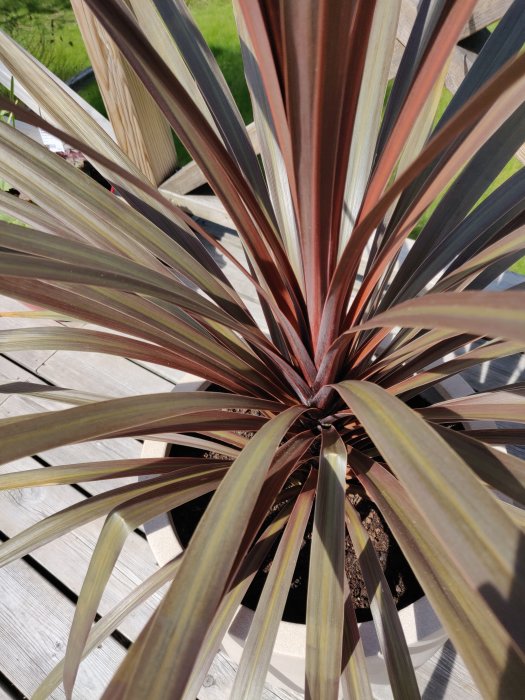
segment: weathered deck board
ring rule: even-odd
[[[11,537],[56,512],[86,500],[84,496],[72,487],[64,485],[59,487],[38,487],[0,493],[0,529],[6,536]],[[32,552],[31,556],[49,572],[55,576],[75,594],[79,595],[88,565],[105,519],[101,518],[80,527],[58,539]],[[135,532],[131,532],[122,554],[117,562],[100,604],[98,612],[102,615],[108,612],[138,585],[155,571],[156,565],[147,541]],[[160,600],[161,594],[157,594],[123,621],[119,629],[132,642],[137,636]],[[32,459],[26,458],[0,467],[0,473],[36,468],[45,469]]]
[[[70,625],[74,611],[74,605],[64,595],[45,580],[24,561],[18,561],[0,569],[0,589],[2,593],[0,609],[0,670],[24,695],[31,695],[64,654]],[[125,649],[110,637],[82,663],[77,683],[76,700],[94,700],[99,697],[125,654]],[[62,700],[66,697],[60,688],[49,697]]]
[[[24,693],[30,693],[63,652],[74,605],[62,593],[22,561],[0,571],[0,587],[11,586],[15,589],[10,602],[0,599],[0,622],[6,621],[0,637],[0,654],[8,643],[11,651],[0,659],[0,670]],[[116,396],[170,390],[181,376],[176,370],[90,353],[78,354],[60,351],[40,353],[13,353],[0,359],[0,382],[5,383],[14,381],[51,382],[63,386]],[[90,524],[34,552],[34,560],[57,578],[74,594],[78,594],[101,523]],[[46,489],[34,489],[17,496],[0,495],[0,528],[9,537],[43,516],[81,500],[85,497],[71,486]],[[440,652],[416,672],[424,700],[472,700],[480,697],[461,660],[448,643]],[[136,584],[152,572],[155,566],[146,542],[133,532],[98,610],[102,615]],[[69,445],[41,453],[39,457],[51,465],[140,456],[140,442],[132,439],[98,440],[80,445]],[[124,651],[112,638],[89,661],[84,675],[80,676],[76,698],[96,700]],[[477,391],[491,386],[524,378],[525,360],[521,356],[473,369],[469,378]],[[229,696],[236,665],[219,652],[199,694],[199,700],[218,700]],[[13,416],[37,411],[67,408],[62,404],[31,396],[0,395],[0,417]],[[229,262],[220,265],[260,322],[260,310],[254,289],[239,270]],[[119,627],[119,631],[129,639],[134,639],[158,599],[158,595]],[[226,247],[243,260],[240,243],[234,232],[217,227],[215,233]],[[92,482],[82,485],[87,494],[103,493],[113,486],[129,483],[129,478],[112,481]],[[54,325],[54,321],[2,318],[2,328],[27,327],[37,325]],[[293,693],[267,688],[263,700],[295,700]],[[28,458],[3,469],[36,467],[38,463]],[[387,689],[378,686],[373,693],[378,700],[391,697]],[[6,300],[0,306],[3,310],[23,308],[18,302]],[[503,288],[517,281],[508,277],[499,281]],[[64,697],[61,691],[52,697]],[[54,619],[57,609],[60,619]]]
[[[47,359],[53,355],[55,351],[47,350],[43,351],[37,350],[31,350],[29,351],[21,351],[16,353],[16,361],[20,363],[28,369],[34,371]],[[39,326],[48,327],[56,325],[55,321],[40,319],[34,319],[11,317],[3,317],[0,319],[2,331],[17,328],[27,328]],[[17,300],[4,297],[0,297],[0,311],[7,312],[26,310],[27,306]]]
[[[115,356],[92,353],[81,353],[69,351],[58,351],[38,367],[37,374],[53,384],[62,385],[72,389],[84,390],[110,397],[114,397],[145,393],[168,392],[173,386],[173,382],[168,381],[136,364]]]

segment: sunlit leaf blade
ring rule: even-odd
[[[500,262],[506,259],[509,255],[518,254],[520,258],[525,250],[525,227],[521,227],[508,235],[501,238],[494,244],[487,247],[476,255],[473,255],[467,262],[460,266],[455,268],[452,272],[446,275],[436,286],[436,291],[445,291],[459,287],[461,289],[465,288],[467,282],[472,282],[479,275],[483,272],[488,270],[492,264]]]
[[[429,598],[482,693],[489,697],[501,694],[507,697],[520,697],[525,660],[501,625],[501,621],[487,608],[482,597],[483,592],[490,592],[490,586],[480,590],[470,588],[463,573],[451,559],[447,546],[443,546],[421,516],[414,502],[396,479],[379,466],[363,456],[359,479],[365,487],[369,496],[377,503]],[[513,608],[514,598],[508,605]]]
[[[343,645],[343,652],[341,682],[344,700],[373,700],[373,698],[363,645],[360,635],[352,599],[350,594],[348,582],[345,576],[344,585],[344,593],[345,597],[344,612]]]
[[[282,508],[263,532],[244,560],[238,574],[225,594],[212,622],[208,628],[208,632],[199,652],[183,696],[180,700],[194,700],[201,688],[206,673],[233,617],[252,581],[258,569],[262,564],[271,547],[287,523],[292,507],[291,503]]]
[[[144,33],[161,57],[178,79],[213,128],[213,120],[199,89],[199,87],[185,61],[178,49],[166,25],[157,11],[153,0],[130,0],[131,7]]]
[[[67,227],[62,225],[56,218],[50,215],[39,207],[36,207],[31,203],[7,193],[8,192],[0,191],[0,211],[29,226],[50,233],[59,233],[65,237],[69,237],[69,232]]]
[[[42,110],[53,123],[83,139],[87,140],[96,148],[139,177],[143,177],[140,171],[118,146],[113,137],[113,130],[109,121],[105,119],[94,109],[86,111],[86,103],[82,104],[78,95],[48,70],[45,66],[32,56],[10,36],[2,31],[0,35],[0,58],[13,74],[17,83],[22,84]]]
[[[400,298],[396,294],[403,282],[410,279],[422,264],[420,250],[426,258],[431,258],[434,250],[439,251],[447,237],[461,222],[525,139],[525,106],[520,105],[482,147],[476,153],[445,194],[410,250],[399,274],[386,294],[381,308],[385,308]],[[406,293],[400,299],[406,298]],[[426,279],[430,279],[427,272]]]
[[[334,428],[327,428],[323,430],[319,466],[319,473],[310,558],[306,621],[306,666],[305,697],[337,700],[341,671],[344,607],[343,585],[344,571],[344,505],[347,456],[344,444]]]
[[[520,422],[525,422],[525,397],[508,391],[499,391],[492,393],[483,393],[472,396],[441,402],[430,407],[419,409],[420,414],[427,420],[439,422],[449,422],[457,420],[463,421],[474,420],[496,420]]]
[[[88,636],[83,652],[83,659],[109,636],[131,612],[165,584],[174,578],[181,562],[181,555],[162,567],[142,582],[117,605],[108,613],[95,623]],[[64,665],[63,659],[51,671],[32,696],[32,700],[46,700],[62,681]]]
[[[176,206],[164,197],[159,190],[155,189],[146,181],[129,172],[86,143],[55,127],[44,119],[18,104],[14,105],[0,96],[0,106],[11,108],[18,118],[25,123],[30,124],[69,142],[72,146],[78,149],[97,164],[110,180],[119,184],[119,190],[128,201],[193,256],[198,263],[210,271],[233,291],[232,286],[221,272],[216,262],[189,227],[195,228],[196,224]],[[32,225],[36,218],[38,228],[48,229],[38,221],[42,220],[35,213],[31,214],[20,205],[9,203],[6,210],[8,212],[14,209],[14,215]],[[230,260],[246,275],[245,268],[211,236],[201,229],[201,235],[219,249],[226,258]],[[63,232],[66,238],[70,237],[70,231],[58,221],[54,229]],[[239,306],[246,309],[239,296],[235,295]],[[3,206],[5,201],[0,200]]]
[[[385,386],[390,392],[402,397],[405,401],[420,391],[473,366],[496,359],[519,353],[521,346],[517,343],[505,342],[486,343],[455,358],[439,364],[426,371],[410,376],[406,379],[392,383],[388,379]]]
[[[168,486],[160,486],[157,490],[133,498],[111,512],[105,522],[92,555],[75,610],[64,661],[64,688],[67,696],[71,698],[78,669],[91,626],[108,580],[130,532],[151,519],[215,489],[227,470],[205,467],[200,470],[195,469],[190,476],[182,475],[179,482],[175,481]]]
[[[380,122],[392,52],[396,35],[397,24],[401,5],[400,0],[394,0],[390,2],[377,4],[372,24],[362,80],[367,89],[361,91],[357,108],[345,187],[345,200],[339,244],[339,252],[345,246],[356,222],[374,155],[377,134]],[[384,51],[377,51],[377,46],[384,46]]]
[[[345,503],[345,516],[346,524],[365,583],[370,601],[370,609],[387,669],[392,690],[394,697],[419,699],[420,695],[412,663],[397,610],[377,555],[356,511],[346,498]],[[352,465],[352,452],[349,456],[349,464]]]
[[[205,395],[201,392],[181,392],[173,394],[156,394],[140,396],[139,400],[134,397],[128,397],[72,408],[65,412],[61,411],[58,421],[56,412],[26,416],[9,422],[0,421],[0,438],[3,448],[0,460],[4,463],[64,444],[108,436],[119,431],[145,425],[167,418],[197,410],[208,410],[212,407],[223,408],[254,408],[274,410],[279,408],[278,404],[258,399],[217,393]],[[196,429],[198,419],[194,421]]]
[[[197,469],[206,466],[226,467],[229,463],[210,459],[205,461],[194,457],[167,457],[165,458],[154,458],[119,459],[96,462],[90,462],[65,465],[49,466],[45,468],[31,469],[0,474],[0,490],[30,488],[38,486],[79,483],[125,477],[174,473],[179,470],[190,467]]]
[[[472,431],[458,431],[435,424],[434,429],[440,434],[471,468],[477,476],[493,488],[505,494],[519,503],[525,505],[525,461],[505,451],[493,448],[483,442],[483,436],[478,440],[473,438],[468,434]],[[496,429],[491,432],[500,432]]]
[[[8,382],[10,383],[0,384],[0,394],[22,394],[34,396],[61,403],[75,405],[81,405],[110,399],[112,397],[58,387],[59,386],[41,384],[30,382]],[[17,329],[12,329],[9,333],[9,338],[11,333],[16,334]],[[27,349],[27,345],[23,344],[21,349]],[[0,335],[4,332],[0,331]]]
[[[112,488],[114,478],[149,477],[81,501],[45,519],[0,545],[0,564],[10,562],[96,518],[108,516],[81,593],[65,664],[47,680],[38,697],[51,693],[62,672],[70,696],[79,662],[88,649],[166,577],[155,577],[129,596],[103,625],[89,629],[128,530],[185,498],[216,489],[164,602],[150,620],[105,694],[106,699],[195,700],[217,649],[256,571],[287,528],[250,636],[235,691],[237,696],[260,695],[297,548],[312,499],[316,501],[308,606],[306,697],[336,698],[341,680],[344,697],[370,700],[372,693],[343,563],[345,487],[371,499],[382,514],[484,697],[521,697],[525,665],[523,544],[525,461],[492,446],[525,444],[524,384],[518,384],[523,363],[516,357],[509,384],[447,402],[428,389],[465,370],[505,362],[525,348],[524,284],[515,278],[496,279],[525,251],[525,176],[522,169],[487,195],[486,187],[503,181],[516,164],[502,168],[516,150],[524,163],[525,0],[515,1],[476,59],[468,54],[463,67],[456,44],[476,0],[367,1],[235,0],[234,5],[255,122],[246,129],[213,54],[182,0],[75,0],[74,6],[94,14],[93,32],[110,41],[119,66],[107,64],[109,83],[123,70],[157,114],[172,126],[195,161],[155,189],[110,138],[107,120],[83,113],[82,101],[11,39],[0,34],[0,57],[13,71],[21,97],[35,112],[0,96],[0,175],[28,201],[0,192],[0,208],[17,223],[0,222],[0,292],[16,300],[1,313],[0,350],[24,372],[0,387],[10,409],[37,396],[40,411],[56,400],[75,407],[0,420],[1,461],[98,439],[152,440],[164,455],[163,441],[225,457],[86,461],[80,444],[78,463],[0,474],[0,489],[30,488],[105,480],[92,489]],[[130,359],[166,378],[183,371],[221,387],[218,392],[131,396],[120,400],[26,382],[25,359],[16,352],[86,351]],[[392,601],[357,516],[351,510],[348,523],[364,573],[396,698],[418,695]],[[75,148],[112,185],[112,193],[13,127],[14,120]],[[431,136],[427,139],[449,59],[448,86],[473,65]],[[228,230],[220,241],[195,218],[203,214],[238,230],[237,244]],[[134,99],[133,107],[119,104],[123,125],[135,138]],[[384,97],[388,69],[400,65],[389,96]],[[319,483],[300,494],[307,473]],[[206,183],[213,194],[187,193]],[[153,130],[139,134],[152,147]],[[21,312],[20,302],[43,310]],[[476,291],[508,286],[507,292]],[[418,409],[420,394],[431,405]]]
[[[477,292],[469,292],[430,294],[404,302],[362,324],[359,328],[368,329],[383,326],[391,327],[396,326],[419,328],[434,328],[447,329],[470,333],[476,336],[485,336],[504,339],[520,343],[522,348],[525,343],[525,293],[521,291],[497,292]],[[486,323],[490,315],[490,324]]]
[[[304,411],[301,407],[288,409],[270,421],[252,439],[233,464],[214,496],[193,535],[177,577],[177,583],[171,587],[148,629],[143,632],[127,656],[105,693],[105,698],[114,697],[116,691],[120,697],[138,698],[146,692],[151,700],[164,698],[168,695],[181,697],[189,678],[195,657],[205,638],[208,625],[212,620],[221,599],[222,591],[234,560],[243,526],[247,523],[275,452],[284,434]],[[170,658],[170,664],[162,664],[162,658]],[[207,575],[211,569],[215,572],[213,577]],[[155,659],[155,663],[148,664],[148,659]]]
[[[32,349],[71,350],[82,352],[96,352],[117,355],[135,359],[149,361],[153,359],[159,364],[174,365],[176,361],[176,355],[158,346],[122,336],[86,329],[60,328],[36,328],[11,329],[7,331],[0,331],[0,347],[3,352],[13,352]]]
[[[248,697],[261,697],[278,629],[286,602],[297,559],[303,540],[315,494],[317,474],[312,471],[296,501],[273,561],[248,634],[231,695],[232,700],[243,700]]]
[[[19,132],[0,122],[0,152],[2,156],[1,171],[8,181],[19,187],[46,211],[57,218],[82,240],[95,243],[103,250],[115,250],[137,261],[145,263],[165,276],[167,269],[156,260],[155,255],[184,274],[212,296],[225,301],[228,297],[233,303],[233,309],[238,305],[235,298],[227,287],[219,283],[211,274],[177,243],[135,211],[96,183]]]
[[[453,96],[436,128],[440,128],[494,73],[522,48],[525,37],[525,18],[521,1],[511,2],[508,10],[494,28],[466,76]]]
[[[462,28],[468,19],[475,4],[476,0],[447,6],[443,12],[443,19],[437,29],[435,40],[429,44],[428,50],[425,54],[413,83],[380,156],[366,194],[364,206],[363,217],[367,213],[380,196],[386,184],[394,166],[401,152],[406,139],[410,133],[414,118],[423,106],[436,80],[439,76]]]
[[[492,193],[472,211],[442,240],[442,244],[437,247],[429,243],[422,252],[415,273],[410,275],[406,266],[401,269],[393,282],[400,290],[399,301],[414,296],[433,280],[435,276],[444,270],[454,270],[463,263],[469,262],[472,255],[480,251],[522,212],[524,207],[525,171],[520,169]]]
[[[251,96],[255,123],[261,146],[261,154],[264,164],[264,169],[274,210],[279,226],[279,230],[291,262],[300,284],[304,287],[301,255],[296,218],[285,162],[279,144],[269,99],[264,90],[263,78],[258,64],[255,58],[250,36],[247,30],[243,14],[234,1],[234,7],[238,30],[241,40],[241,49],[246,77]]]
[[[33,525],[14,536],[0,545],[0,566],[3,566],[24,556],[35,549],[81,526],[105,515],[119,505],[133,498],[149,492],[180,478],[180,476],[163,475],[150,480],[117,488],[81,501],[50,516]]]
[[[139,28],[122,6],[114,0],[108,0],[102,9],[95,0],[86,0],[91,8],[116,43],[153,96],[158,98],[166,116],[207,177],[214,190],[221,199],[244,241],[252,263],[258,268],[262,268],[262,278],[268,284],[281,309],[290,313],[295,311],[290,295],[296,292],[293,274],[277,234],[258,204],[252,190],[216,136],[175,77],[169,73],[141,34]],[[273,253],[280,269],[278,275],[276,264],[271,257]]]
[[[214,321],[227,322],[228,316],[217,307],[210,305],[193,290],[182,284],[168,274],[160,274],[144,265],[140,265],[113,253],[102,251],[91,245],[86,245],[77,241],[73,243],[45,233],[24,228],[24,236],[20,235],[20,227],[3,223],[0,232],[2,244],[16,251],[42,256],[39,261],[42,265],[42,279],[47,278],[44,266],[48,259],[57,262],[65,262],[92,270],[93,275],[90,280],[78,272],[77,276],[78,282],[91,283],[95,285],[106,286],[104,278],[120,274],[124,277],[133,278],[133,291],[137,293],[144,292],[154,294],[162,289],[169,294],[165,299],[179,304],[184,308],[183,298],[192,299],[195,305],[193,310],[208,308]],[[99,265],[98,281],[96,275],[96,264]],[[16,261],[12,260],[12,267]],[[141,289],[141,283],[145,285]],[[131,291],[128,285],[127,291]]]
[[[467,596],[479,589],[484,604],[498,619],[516,648],[525,650],[525,637],[518,606],[509,607],[508,597],[511,592],[525,602],[525,593],[521,595],[524,579],[522,571],[524,563],[520,553],[521,534],[493,497],[472,473],[465,463],[435,431],[415,412],[377,386],[364,382],[349,381],[336,386],[337,390],[363,423],[374,443],[415,503],[422,517],[436,533],[436,540],[446,544],[449,554],[468,582]]]
[[[323,314],[318,355],[325,351],[337,335],[337,320],[342,312],[358,268],[359,260],[355,258],[363,251],[369,236],[401,192],[429,163],[472,124],[476,125],[447,159],[440,171],[429,181],[403,225],[399,229],[396,246],[400,247],[404,239],[421,214],[459,169],[477,150],[521,103],[525,78],[525,57],[521,56],[511,62],[480,91],[437,135],[433,137],[419,156],[396,180],[362,221],[354,230],[352,237],[352,246],[347,244],[334,275]],[[388,263],[388,256],[375,266],[374,274],[365,279],[353,305],[353,316],[360,310],[370,289]],[[494,105],[487,112],[487,104]]]
[[[253,188],[262,206],[266,209],[269,216],[273,215],[267,192],[259,165],[247,134],[243,120],[228,86],[212,52],[205,41],[185,3],[180,0],[153,0],[196,82],[215,121],[216,126],[226,146]]]

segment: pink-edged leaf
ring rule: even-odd
[[[525,343],[525,291],[493,292],[469,292],[430,294],[402,303],[362,324],[358,328],[364,330],[383,326],[390,327],[398,326],[416,328],[434,328],[454,330],[464,333],[470,333],[475,336],[487,336],[493,338],[502,338],[519,343],[522,348]]]
[[[93,626],[87,638],[82,656],[84,658],[97,647],[118,628],[121,622],[140,605],[164,585],[174,578],[181,562],[182,554],[156,571],[139,585]],[[52,670],[32,695],[32,700],[47,700],[62,681],[65,660],[63,659]]]
[[[199,652],[183,696],[180,700],[194,700],[201,688],[206,674],[237,609],[255,576],[272,546],[279,536],[288,521],[292,507],[291,502],[280,510],[262,533],[244,559],[237,575],[225,594],[212,622],[208,628],[208,632]]]
[[[180,478],[180,475],[164,475],[140,482],[117,488],[81,501],[46,518],[14,536],[0,545],[0,566],[3,566],[24,556],[39,547],[81,526],[105,515],[119,505],[131,499],[147,493]]]
[[[95,0],[87,0],[89,5],[159,105],[177,133],[205,174],[209,182],[227,209],[245,243],[252,263],[264,272],[264,281],[268,284],[281,309],[291,320],[295,318],[301,304],[301,296],[279,238],[273,226],[261,208],[251,188],[214,132],[177,79],[153,50],[130,13],[117,0],[108,0],[102,5]]]
[[[119,459],[97,462],[90,462],[65,465],[50,466],[45,469],[39,468],[0,474],[0,490],[29,488],[39,486],[62,484],[71,484],[125,477],[148,475],[169,474],[190,467],[198,469],[204,466],[203,460],[195,457],[189,457],[173,458],[153,458]],[[209,466],[222,467],[228,466],[231,462],[211,459],[204,463]]]
[[[105,698],[136,697],[145,692],[151,700],[159,700],[168,696],[181,697],[189,679],[195,658],[205,639],[208,625],[212,620],[219,604],[245,527],[248,522],[276,450],[285,433],[304,411],[301,407],[288,409],[267,423],[250,441],[230,468],[207,508],[192,537],[176,579],[151,622],[135,643],[105,692]],[[170,658],[170,663],[162,663],[162,658]],[[206,573],[211,570],[215,571],[213,578]]]
[[[525,505],[525,461],[505,451],[492,448],[480,440],[474,439],[465,431],[458,431],[435,424],[434,428],[461,457],[470,467],[476,475],[491,487],[503,493],[517,502]]]
[[[436,365],[430,369],[392,384],[388,379],[385,383],[385,388],[388,388],[389,392],[398,395],[402,395],[405,401],[415,394],[420,392],[423,388],[427,388],[449,377],[481,363],[519,353],[521,347],[518,343],[506,342],[495,342],[484,344],[453,359]]]
[[[419,156],[400,176],[356,227],[352,235],[351,243],[346,246],[333,278],[323,313],[320,338],[317,354],[319,358],[339,334],[339,326],[358,268],[360,256],[370,235],[402,191],[426,166],[461,134],[465,134],[471,124],[476,124],[463,140],[461,146],[455,149],[418,199],[417,208],[413,209],[403,228],[399,230],[398,243],[402,241],[420,215],[470,156],[479,148],[480,140],[486,140],[521,102],[525,72],[525,56],[520,56],[506,66],[467,104],[433,137]],[[370,292],[363,284],[354,305],[356,313]],[[374,283],[371,277],[368,283]]]
[[[63,411],[32,415],[6,421],[0,421],[0,439],[3,447],[0,461],[4,463],[65,444],[109,436],[115,433],[197,410],[207,411],[211,408],[258,408],[262,410],[279,410],[280,406],[270,401],[247,397],[236,397],[230,394],[195,392],[181,392],[170,394],[155,394],[121,398],[73,408]],[[198,430],[198,416],[195,416],[194,428]]]
[[[66,696],[71,699],[78,669],[93,621],[99,604],[115,564],[130,533],[144,523],[155,517],[209,492],[217,487],[227,470],[205,467],[200,470],[195,469],[190,477],[185,474],[170,484],[131,499],[109,513],[100,534],[83,581],[69,635],[64,662],[63,682]]]
[[[384,657],[391,686],[394,697],[419,699],[420,695],[412,663],[403,630],[395,604],[376,552],[358,514],[347,498],[345,504],[345,517],[347,529],[364,579],[370,602],[370,608],[382,653]],[[349,455],[349,465],[352,466],[352,451]]]
[[[262,592],[246,641],[231,695],[231,700],[242,700],[249,697],[259,697],[263,690],[276,636],[286,602],[298,555],[303,542],[306,527],[314,499],[317,479],[317,473],[312,470],[296,501],[281,539]]]
[[[436,540],[443,544],[469,583],[466,595],[479,590],[486,607],[496,616],[514,644],[525,652],[525,630],[517,621],[521,616],[517,608],[508,604],[509,591],[514,591],[519,601],[523,589],[522,601],[525,607],[525,563],[518,552],[522,535],[489,492],[456,452],[414,411],[379,387],[366,382],[349,381],[336,385],[336,389],[365,427],[375,446],[411,497],[422,517],[434,531]]]
[[[525,422],[525,396],[509,391],[499,391],[489,392],[441,402],[426,408],[419,409],[418,412],[427,420],[437,422],[447,422],[477,420],[495,420],[519,422]]]
[[[306,622],[306,666],[305,697],[337,700],[341,670],[344,610],[343,580],[344,576],[344,508],[347,456],[346,447],[335,429],[331,427],[323,430],[319,464],[318,486],[315,506],[308,583]]]
[[[480,588],[472,587],[465,575],[465,567],[459,567],[451,556],[450,547],[442,543],[420,512],[416,503],[398,481],[380,465],[362,455],[359,479],[367,491],[367,495],[377,504],[400,545],[419,581],[482,693],[488,697],[496,697],[501,693],[506,697],[520,697],[525,666],[525,654],[517,649],[514,641],[503,627],[500,619],[487,607],[484,595],[494,594],[490,582],[485,582]],[[510,611],[515,601],[511,592],[510,599],[506,603]]]
[[[343,647],[341,682],[344,700],[373,700],[373,696],[367,669],[366,658],[360,634],[347,579],[345,576],[344,585],[344,593],[345,597],[344,612]]]

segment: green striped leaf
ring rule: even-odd
[[[345,446],[335,429],[326,427],[323,431],[319,465],[319,479],[315,507],[308,584],[306,623],[306,669],[305,692],[306,698],[322,698],[337,700],[341,672],[344,608],[343,586],[344,572],[344,507],[347,455]]]

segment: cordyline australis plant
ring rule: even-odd
[[[495,491],[524,504],[525,463],[493,446],[524,442],[525,394],[518,384],[416,410],[406,402],[467,367],[522,351],[525,343],[525,294],[521,285],[499,293],[483,289],[524,252],[525,174],[519,171],[476,206],[482,194],[525,139],[525,10],[517,0],[496,28],[436,126],[431,127],[448,59],[475,1],[422,2],[383,115],[382,110],[400,6],[398,1],[235,0],[234,5],[260,146],[258,158],[223,78],[182,0],[132,0],[141,24],[120,0],[86,0],[190,152],[236,226],[248,263],[234,263],[258,298],[267,332],[202,245],[202,235],[225,256],[229,255],[188,216],[160,194],[53,76],[3,34],[0,55],[50,120],[3,101],[19,120],[41,126],[83,152],[115,186],[117,197],[7,125],[0,122],[0,175],[29,196],[34,204],[1,196],[2,208],[27,226],[0,223],[0,292],[109,330],[51,326],[1,332],[1,350],[62,349],[116,354],[192,372],[222,387],[216,393],[188,392],[108,399],[58,390],[56,398],[79,406],[0,421],[3,463],[71,442],[126,436],[167,435],[174,444],[191,432],[194,444],[210,447],[225,459],[174,458],[78,464],[1,475],[1,488],[19,488],[149,474],[156,478],[115,489],[43,520],[0,546],[0,562],[7,563],[93,518],[107,515],[80,597],[64,662],[47,678],[36,697],[44,697],[62,679],[70,696],[80,659],[117,626],[123,615],[167,581],[173,581],[156,613],[134,645],[105,693],[107,698],[195,698],[216,648],[270,544],[282,537],[239,669],[233,697],[259,697],[295,562],[311,510],[314,514],[307,609],[306,694],[313,698],[336,698],[340,677],[346,697],[372,697],[353,607],[345,604],[343,542],[348,531],[362,566],[395,697],[418,697],[417,685],[395,608],[377,558],[347,496],[363,491],[377,505],[482,693],[487,697],[519,697],[525,666],[523,520],[519,510],[496,499]],[[214,494],[184,554],[146,581],[112,613],[91,626],[101,596],[130,528],[212,490]],[[397,260],[404,242],[437,196],[443,196],[403,262]],[[262,533],[262,525],[292,476],[296,483],[288,505]],[[515,427],[502,433],[491,423],[472,431],[472,421],[512,420]],[[469,346],[459,360],[448,355]],[[249,440],[239,430],[255,431]]]

